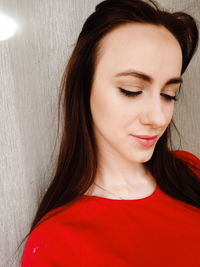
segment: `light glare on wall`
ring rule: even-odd
[[[16,23],[10,18],[7,16],[0,14],[0,41],[5,40],[10,38],[15,34],[17,27]]]

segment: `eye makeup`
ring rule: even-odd
[[[178,100],[177,96],[173,96],[165,94],[162,93],[161,96],[163,96],[166,100],[171,101],[172,100],[177,101]]]
[[[132,97],[137,96],[141,94],[142,94],[142,93],[141,89],[140,91],[129,91],[122,88],[119,88],[120,92],[124,95],[128,97]],[[167,94],[161,93],[161,97],[162,96],[166,99],[164,100],[171,101],[177,101],[178,99],[176,95],[174,96],[169,95]]]
[[[142,91],[129,91],[122,88],[119,88],[120,92],[124,95],[130,97],[132,96],[136,96],[142,93]]]

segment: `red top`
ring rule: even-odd
[[[153,194],[142,199],[130,200],[123,200],[111,199],[95,196],[88,196],[84,195],[70,205],[66,205],[65,209],[51,218],[39,225],[30,235],[25,248],[21,265],[23,267],[31,266],[42,267],[52,266],[87,267],[150,267],[200,267],[200,209],[170,197],[157,187]],[[200,178],[200,160],[189,152],[181,151],[176,153],[178,157],[189,159],[199,170],[197,173]]]

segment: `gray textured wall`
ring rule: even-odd
[[[60,81],[64,66],[76,40],[78,34],[86,17],[93,11],[96,3],[101,2],[96,0],[31,0],[0,0],[0,11],[12,16],[19,24],[19,31],[14,37],[6,41],[0,42],[0,82],[1,86],[0,95],[0,147],[1,151],[0,158],[0,212],[1,216],[0,227],[0,266],[19,266],[19,260],[13,256],[14,250],[28,230],[39,200],[48,184],[51,171],[53,167],[53,161],[50,160],[54,145],[57,127],[57,100]],[[200,48],[197,53],[187,72],[184,76],[184,98],[177,104],[175,120],[183,136],[183,144],[182,148],[192,152],[200,157],[199,131],[200,127],[199,106],[200,92],[199,88],[200,80],[199,70],[200,62]],[[161,4],[172,9],[185,11],[200,19],[200,0],[159,0]]]

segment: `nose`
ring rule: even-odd
[[[163,108],[162,102],[160,99],[156,98],[154,99],[149,99],[148,103],[146,103],[142,114],[140,119],[141,119],[142,124],[149,125],[153,128],[161,128],[165,126],[166,122],[166,117],[167,115]]]

